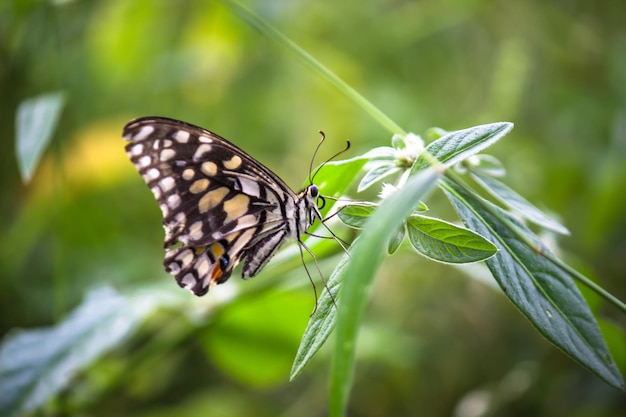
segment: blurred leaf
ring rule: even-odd
[[[316,308],[310,318],[306,329],[304,333],[290,373],[290,381],[298,376],[316,353],[323,345],[331,333],[335,326],[336,312],[336,307],[335,302],[338,302],[339,292],[349,258],[348,254],[344,254],[326,283],[326,287],[319,298]]]
[[[508,207],[515,211],[523,217],[531,222],[560,234],[569,235],[570,233],[568,229],[539,209],[517,193],[501,182],[489,176],[473,173],[472,177],[490,193]]]
[[[399,168],[395,166],[396,165],[390,162],[388,163],[384,163],[374,167],[367,172],[361,180],[357,188],[357,192],[361,192],[367,189],[372,185],[386,177],[399,172]]]
[[[445,182],[445,191],[459,215],[468,226],[496,244],[499,253],[485,262],[507,296],[531,322],[539,332],[573,359],[615,388],[624,390],[624,381],[610,354],[594,317],[571,276],[545,258],[541,253],[549,253],[549,249],[526,227],[503,210],[489,202],[473,195],[452,182]],[[511,224],[533,242],[533,247],[529,247],[511,228]]]
[[[374,213],[377,206],[373,205],[349,205],[342,209],[338,215],[343,222],[350,227],[360,229],[364,227],[369,217]],[[405,225],[403,223],[389,241],[388,250],[388,254],[393,254],[398,249],[404,238],[405,232]]]
[[[29,183],[43,153],[50,141],[57,124],[65,99],[64,92],[55,92],[42,95],[23,101],[18,108],[16,116],[16,146],[17,160],[23,183]]]
[[[404,224],[402,224],[398,229],[395,235],[393,235],[389,241],[388,247],[387,250],[390,255],[396,252],[400,246],[403,240],[406,233],[406,229]]]
[[[265,296],[256,296],[239,300],[221,311],[214,319],[209,330],[203,335],[203,345],[216,366],[243,383],[258,386],[267,386],[283,381],[290,367],[293,353],[297,348],[304,322],[312,310],[313,296],[309,293],[266,293]]]
[[[448,134],[450,132],[446,130],[439,127],[431,127],[426,130],[425,135],[430,141],[433,141],[438,139]]]
[[[425,148],[425,152],[427,152],[445,166],[451,166],[483,150],[492,145],[509,132],[512,128],[514,124],[507,122],[500,122],[489,124],[476,126],[466,129],[452,132],[431,143]],[[411,175],[431,165],[422,155],[417,160],[411,169]]]
[[[96,288],[89,292],[83,303],[61,322],[51,327],[16,332],[8,336],[3,342],[0,348],[0,384],[2,391],[0,398],[0,415],[7,417],[31,412],[45,404],[68,385],[72,378],[101,355],[124,341],[153,310],[157,305],[151,296],[130,298],[120,295],[110,288]]]
[[[468,263],[484,260],[494,255],[497,251],[496,247],[490,242],[475,232],[435,218],[414,215],[410,217],[407,223],[407,228],[409,240],[416,251],[431,259],[448,263]]]
[[[382,203],[374,215],[370,217],[359,239],[350,249],[351,257],[344,273],[346,278],[343,282],[338,305],[336,338],[331,377],[330,414],[336,417],[344,415],[352,382],[354,363],[354,354],[359,324],[365,306],[372,281],[387,249],[387,243],[414,207],[436,184],[441,175],[440,172],[428,169],[410,178],[400,192],[395,193]]]
[[[359,229],[363,228],[366,223],[368,218],[373,214],[376,209],[376,206],[372,204],[373,205],[350,205],[346,206],[340,211],[338,215],[342,222],[347,225],[354,228]]]

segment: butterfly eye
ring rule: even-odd
[[[311,185],[309,189],[309,192],[312,198],[314,199],[318,197],[319,195],[319,190],[317,186],[315,185]]]

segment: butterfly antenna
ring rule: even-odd
[[[314,292],[315,302],[315,306],[311,314],[312,315],[317,311],[318,305],[318,298],[317,289],[305,261],[304,256],[302,249],[304,243],[298,240],[298,246],[301,258],[301,261],[303,265],[308,277]],[[311,254],[310,250],[307,246],[307,251]],[[320,271],[320,276],[322,276],[322,280],[324,279]],[[315,259],[314,255],[311,256]],[[317,261],[316,264],[317,267]],[[319,266],[318,269],[319,272]]]
[[[324,132],[320,130],[319,132],[321,136],[321,138],[317,146],[316,147],[312,157],[310,161],[309,174],[310,185],[311,184],[313,184],[313,179],[315,175],[313,174],[312,176],[313,169],[313,165],[317,154],[321,146],[325,140],[325,134]]]
[[[301,241],[298,241],[298,245],[301,257],[302,262],[306,272],[313,287],[315,296],[315,307],[311,315],[312,315],[317,311],[318,305],[318,297],[316,288],[305,262],[303,253],[302,248],[304,248],[312,258],[314,262],[317,271],[323,283],[324,287],[327,291],[336,309],[337,307],[336,300],[329,288],[321,270],[316,256],[315,255],[312,250]]]
[[[322,163],[315,171],[312,176],[310,174],[310,183],[313,184],[314,179],[317,174],[323,166],[337,157],[350,149],[351,145],[350,141],[346,141],[346,147],[339,151],[329,158]],[[314,154],[314,158],[320,146],[324,140],[325,136],[323,132],[319,131],[322,136],[322,139],[318,145]],[[310,173],[312,170],[312,166],[314,161],[312,158],[310,168]]]

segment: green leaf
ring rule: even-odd
[[[387,250],[389,255],[390,255],[396,252],[400,246],[404,238],[406,231],[405,224],[402,224],[398,229],[395,235],[393,235],[389,241],[388,247]]]
[[[362,229],[365,225],[369,217],[375,212],[376,206],[372,205],[350,205],[342,209],[338,215],[344,224],[357,229]],[[405,232],[404,222],[398,229],[396,233],[390,238],[388,246],[388,254],[393,254],[398,249],[404,238]],[[426,206],[420,201],[418,210]]]
[[[55,129],[66,97],[61,91],[38,96],[24,101],[19,106],[16,115],[16,145],[17,161],[23,182],[28,183],[32,177],[44,151],[48,145]]]
[[[366,163],[368,159],[362,155],[351,159],[339,161],[334,161],[328,162],[321,166],[315,177],[315,182],[319,189],[321,195],[336,198],[341,197]],[[327,204],[322,211],[323,215],[331,209],[332,205]]]
[[[313,298],[310,292],[295,293],[291,292],[280,293],[272,292],[261,296],[247,297],[231,304],[219,312],[212,321],[210,331],[202,333],[202,344],[215,365],[230,376],[245,384],[260,387],[270,386],[284,380],[286,374],[289,370],[293,353],[298,345],[302,328],[312,308]],[[287,316],[284,311],[290,311]]]
[[[0,415],[7,417],[29,413],[45,404],[54,396],[67,386],[73,376],[85,368],[105,352],[118,345],[129,336],[158,305],[151,296],[145,297],[127,298],[108,288],[100,288],[91,291],[81,305],[66,318],[55,326],[44,328],[15,332],[6,337],[0,348],[0,386],[2,390],[0,397]]]
[[[323,345],[331,333],[335,326],[336,314],[336,303],[339,297],[339,290],[344,277],[349,257],[346,253],[339,262],[326,284],[326,288],[319,297],[317,306],[310,318],[306,329],[304,333],[290,373],[290,381],[298,376],[313,357]]]
[[[366,304],[369,289],[379,266],[384,258],[389,240],[412,211],[417,203],[434,187],[441,176],[441,171],[427,169],[409,179],[401,191],[393,194],[381,204],[375,214],[370,217],[360,237],[351,247],[351,257],[346,268],[338,305],[335,350],[334,348],[331,378],[330,417],[343,416],[347,407],[348,397],[353,374],[356,338],[361,317]]]
[[[566,235],[570,234],[568,229],[557,221],[546,214],[510,188],[501,182],[491,177],[474,173],[471,176],[485,189],[504,204],[515,211],[529,221],[540,226],[558,233]]]
[[[409,218],[407,225],[409,240],[416,251],[429,258],[437,261],[449,263],[468,263],[484,260],[494,255],[497,251],[496,246],[475,232],[435,218],[414,215]]]
[[[432,141],[440,138],[450,133],[446,130],[438,127],[431,127],[426,130],[425,135],[429,141]]]
[[[374,205],[348,205],[341,209],[338,215],[342,222],[348,226],[358,229],[363,228],[369,217],[375,212],[376,206]]]
[[[358,192],[362,192],[368,188],[372,185],[386,177],[399,172],[401,170],[392,163],[383,163],[385,164],[378,165],[371,169],[364,175],[359,184],[357,190]]]
[[[517,308],[529,319],[533,326],[551,342],[580,364],[614,387],[624,390],[624,380],[615,364],[599,330],[597,323],[585,301],[570,275],[545,258],[542,254],[550,254],[549,249],[529,229],[503,210],[493,204],[470,193],[454,183],[446,181],[444,185],[446,193],[459,215],[468,226],[496,244],[499,253],[486,261],[488,267],[504,292]],[[528,241],[533,242],[529,247]]]
[[[479,152],[492,145],[509,132],[512,128],[514,124],[507,122],[496,123],[481,125],[458,131],[452,132],[429,144],[425,149],[429,154],[447,167],[451,166]],[[423,154],[417,160],[411,169],[411,176],[431,165]]]

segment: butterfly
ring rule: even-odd
[[[154,195],[162,211],[165,234],[164,247],[166,251],[164,262],[165,270],[174,275],[178,284],[199,296],[206,294],[211,286],[225,282],[239,263],[243,261],[242,278],[247,279],[256,276],[282,245],[292,239],[301,243],[301,238],[317,219],[323,221],[320,211],[325,201],[316,185],[312,183],[298,193],[291,190],[276,174],[235,145],[215,133],[181,121],[160,117],[144,117],[130,121],[122,130],[128,156]]]

